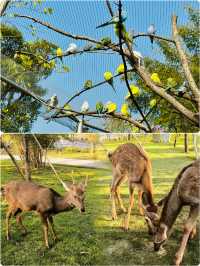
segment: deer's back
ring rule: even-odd
[[[200,160],[198,160],[186,168],[184,172],[183,172],[178,184],[177,188],[177,192],[179,196],[185,205],[186,204],[192,205],[195,204],[200,204]]]
[[[35,183],[28,181],[12,181],[7,184],[6,184],[4,188],[5,192],[5,197],[9,204],[16,208],[18,208],[24,211],[37,210],[35,211],[41,212],[50,211],[54,206],[54,197],[55,197],[57,193],[50,189],[46,187],[41,186]]]
[[[128,173],[128,174],[133,173],[138,177],[142,175],[146,167],[147,161],[149,160],[147,156],[142,149],[141,149],[137,146],[131,143],[127,143],[119,146],[109,157],[113,167],[117,167],[120,171],[120,172],[125,174]]]

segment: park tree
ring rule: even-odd
[[[2,75],[11,77],[9,78],[18,84],[22,84],[27,87],[29,91],[33,92],[39,96],[44,96],[47,90],[43,88],[37,83],[43,78],[47,78],[51,73],[53,64],[47,64],[45,65],[42,59],[48,56],[49,50],[56,48],[56,46],[44,40],[37,40],[34,42],[25,42],[21,33],[17,28],[2,23],[1,30],[2,41],[1,44],[1,71]],[[41,105],[41,104],[30,96],[16,90],[13,85],[2,81],[1,96],[1,122],[2,120],[1,127],[3,132],[26,132],[30,131],[33,122],[37,119]],[[39,54],[41,58],[40,62],[35,56],[28,56],[30,51],[35,54]],[[23,49],[24,54],[19,53]]]
[[[53,146],[56,141],[60,139],[60,135],[50,134],[45,135],[41,134],[36,135],[32,134],[3,134],[1,137],[1,148],[5,150],[8,155],[15,166],[18,172],[21,176],[27,180],[31,180],[31,173],[32,169],[37,169],[42,168],[46,166],[46,161],[48,149]],[[19,164],[16,159],[16,154],[20,158],[24,165]]]
[[[116,75],[108,71],[104,73],[104,80],[94,85],[92,80],[83,81],[84,86],[80,90],[67,100],[63,106],[56,105],[50,106],[41,98],[38,100],[52,110],[49,119],[59,121],[70,121],[78,126],[73,130],[84,130],[84,126],[90,128],[107,132],[112,129],[100,128],[87,122],[85,118],[100,118],[109,121],[109,119],[116,119],[122,122],[124,129],[128,123],[132,128],[131,131],[142,132],[140,131],[152,132],[155,124],[162,124],[166,130],[177,131],[187,130],[188,131],[197,131],[199,126],[200,92],[198,86],[198,37],[198,23],[199,13],[192,9],[188,9],[189,17],[189,25],[177,27],[178,17],[173,13],[171,18],[172,38],[168,38],[163,36],[159,36],[154,33],[141,33],[133,34],[130,29],[126,29],[126,18],[122,11],[122,2],[120,1],[115,5],[107,0],[105,2],[110,15],[117,41],[105,36],[98,40],[91,37],[65,31],[33,16],[15,13],[14,17],[32,22],[35,28],[37,24],[49,30],[60,34],[70,39],[82,41],[85,45],[78,49],[74,44],[63,52],[59,46],[55,51],[51,51],[46,63],[50,64],[59,58],[61,65],[65,57],[91,52],[95,53],[99,51],[105,53],[109,51],[121,57],[121,63],[116,70]],[[121,103],[120,112],[117,112],[117,108],[116,103],[112,102],[105,104],[101,102],[96,103],[96,110],[89,110],[87,104],[80,110],[73,110],[70,103],[89,90],[93,90],[103,84],[107,84],[113,88],[117,92],[117,88],[113,87],[113,81],[119,77],[125,84],[127,88],[127,98]],[[140,54],[134,52],[135,39],[140,38],[149,38],[153,38],[160,48],[165,58],[165,62],[160,62],[146,57],[143,65]],[[20,51],[17,56],[26,55],[26,49]],[[19,91],[24,91],[27,87],[17,86]],[[62,66],[69,72],[67,66]],[[35,60],[39,59],[38,53]],[[27,95],[30,93],[26,90]]]
[[[164,62],[152,59],[148,57],[144,58],[145,67],[152,75],[155,71],[160,78],[161,82],[165,85],[166,89],[170,95],[174,96],[175,98],[194,112],[198,112],[198,107],[189,89],[188,84],[183,85],[184,83],[184,74],[182,70],[182,66],[174,46],[170,43],[164,40],[157,40],[156,42],[164,58]],[[140,90],[140,92],[137,96],[137,100],[143,112],[148,114],[148,119],[151,125],[161,125],[167,132],[194,132],[196,128],[191,121],[188,121],[182,114],[171,108],[171,105],[164,99],[150,90],[144,81],[133,74],[129,78],[130,81],[135,80],[137,86]],[[186,8],[188,15],[188,24],[183,26],[178,26],[179,34],[182,39],[184,47],[187,47],[187,56],[190,69],[196,83],[199,85],[199,62],[198,58],[199,54],[198,40],[199,32],[199,11],[190,7]],[[113,131],[122,132],[130,131],[130,125],[123,121],[118,121],[115,119],[111,118],[106,121],[106,128]],[[132,102],[128,102],[131,111],[137,114],[137,108]]]

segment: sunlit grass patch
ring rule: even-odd
[[[152,237],[148,235],[147,228],[143,217],[139,214],[137,193],[135,193],[135,202],[130,221],[130,230],[126,233],[122,227],[125,218],[125,214],[118,212],[118,219],[114,221],[111,218],[110,186],[112,175],[111,169],[93,169],[80,167],[59,165],[54,165],[60,176],[67,182],[71,181],[72,169],[75,180],[79,181],[83,180],[87,174],[89,178],[86,194],[86,212],[82,216],[77,209],[67,213],[62,213],[55,216],[55,226],[59,239],[55,245],[49,236],[52,247],[48,250],[44,248],[41,222],[39,217],[34,213],[28,213],[24,214],[24,223],[30,233],[23,238],[20,234],[14,219],[12,219],[12,228],[13,242],[7,242],[5,239],[5,217],[6,205],[3,201],[1,206],[2,210],[1,214],[2,222],[1,238],[2,254],[1,260],[3,265],[111,265],[171,265],[176,251],[179,245],[182,234],[183,224],[188,214],[188,207],[184,208],[177,220],[173,228],[173,232],[165,247],[165,251],[160,253],[153,252]],[[192,153],[186,155],[179,150],[171,151],[171,146],[167,146],[167,150],[163,148],[160,149],[154,148],[161,144],[150,145],[152,146],[147,146],[147,150],[152,160],[153,168],[153,173],[154,193],[156,202],[168,193],[173,183],[175,178],[182,167],[191,162],[193,157]],[[32,179],[36,182],[51,187],[63,195],[65,191],[53,173],[50,167],[32,171]],[[197,265],[200,263],[199,259],[199,239],[197,235],[195,239],[189,242],[183,261],[183,265]],[[1,177],[2,184],[13,179],[20,179],[14,167],[9,160],[1,161],[2,172]],[[127,182],[121,186],[121,192],[125,207],[127,207],[129,202]],[[119,143],[115,143],[112,147],[113,150]]]

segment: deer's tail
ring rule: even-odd
[[[5,196],[5,189],[6,188],[2,187],[0,189],[0,196],[3,197]]]
[[[113,153],[112,152],[108,152],[107,155],[110,161],[112,160],[112,155]]]

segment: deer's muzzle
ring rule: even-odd
[[[159,251],[160,248],[165,241],[164,239],[163,241],[159,242],[154,242],[154,251]]]
[[[81,213],[85,212],[85,208],[83,208],[85,207],[81,208]]]

